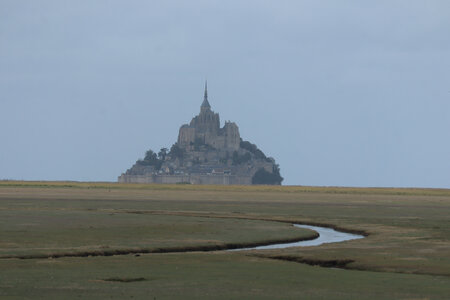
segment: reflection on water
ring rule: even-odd
[[[291,247],[312,246],[316,246],[327,243],[333,243],[346,241],[355,239],[359,239],[364,238],[364,236],[356,234],[347,233],[334,230],[334,229],[316,226],[305,225],[297,224],[293,224],[294,227],[310,229],[318,232],[320,236],[317,238],[312,240],[289,243],[274,244],[270,245],[247,248],[234,249],[230,251],[253,250],[274,249],[278,249]]]

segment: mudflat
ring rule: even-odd
[[[445,299],[450,293],[450,190],[440,189],[325,188],[315,187],[154,185],[103,183],[47,182],[24,182],[2,181],[0,185],[0,298],[141,298],[145,299],[174,298],[259,298],[321,298],[344,299],[416,298]],[[314,231],[292,227],[289,222],[326,226],[366,235],[364,239],[311,247],[235,252],[220,251],[206,252],[201,251],[223,249],[230,245],[262,244],[272,241],[314,238]],[[194,250],[199,252],[168,253],[167,249]]]

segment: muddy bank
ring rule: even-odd
[[[197,252],[204,252],[225,250],[242,249],[252,247],[262,246],[283,243],[293,243],[297,242],[317,239],[319,235],[317,232],[308,237],[300,238],[295,238],[284,240],[268,240],[259,242],[245,243],[234,243],[210,245],[206,245],[178,247],[154,248],[144,248],[122,249],[107,249],[87,251],[77,252],[59,252],[47,254],[38,254],[1,256],[0,259],[46,259],[68,257],[83,257],[106,256],[121,255],[140,254],[163,253],[174,253]]]
[[[293,224],[294,227],[310,229],[316,232],[309,237],[280,240],[268,240],[259,242],[245,243],[234,243],[211,245],[190,246],[182,247],[150,248],[116,249],[107,249],[77,252],[61,252],[46,254],[7,256],[0,257],[2,259],[42,259],[68,257],[85,257],[104,256],[140,254],[163,253],[203,252],[224,250],[235,251],[253,250],[278,249],[290,247],[309,246],[315,246],[327,243],[333,243],[356,239],[364,238],[364,236],[335,230],[331,228],[316,226],[297,224]]]

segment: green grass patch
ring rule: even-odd
[[[19,182],[2,181],[0,185],[0,256],[7,257],[25,255],[43,258],[26,260],[0,259],[0,298],[84,298],[88,299],[119,298],[171,298],[196,299],[200,298],[291,299],[379,299],[388,298],[445,299],[450,293],[450,195],[448,190],[420,189],[368,189],[300,187],[161,185],[134,185],[107,183]],[[133,255],[165,249],[217,249],[225,245],[294,238],[311,235],[309,231],[299,231],[285,222],[321,224],[369,233],[364,239],[313,247],[241,252],[168,253]],[[98,278],[148,278],[141,282],[103,281]],[[53,254],[80,254],[84,257],[45,258]]]

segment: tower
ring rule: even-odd
[[[205,81],[205,82],[204,99],[201,106],[201,113],[204,112],[212,110],[208,100],[207,85],[207,81]]]
[[[205,83],[204,97],[201,107],[200,114],[192,119],[190,126],[195,127],[196,131],[196,138],[200,138],[203,142],[207,143],[211,136],[215,136],[218,134],[220,126],[220,119],[218,114],[213,112],[209,103],[208,99],[207,84],[206,80]]]

